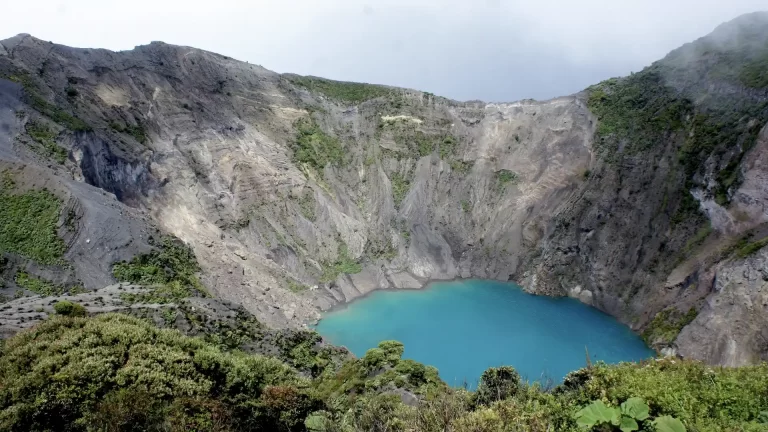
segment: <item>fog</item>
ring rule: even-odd
[[[392,0],[377,2],[354,0],[215,1],[173,1],[37,0],[8,2],[3,5],[1,39],[23,32],[64,45],[124,50],[156,40],[210,50],[277,71],[414,88],[461,100],[509,101],[525,98],[544,99],[576,92],[602,79],[635,72],[680,45],[707,34],[719,24],[741,14],[767,8],[764,0],[584,0],[577,2],[546,0],[531,1],[475,0]]]

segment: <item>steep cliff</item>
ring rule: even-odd
[[[62,182],[61,197],[80,189],[103,197],[118,214],[112,222],[89,223],[74,237],[86,241],[85,229],[125,231],[137,219],[137,230],[152,231],[154,226],[189,243],[201,264],[203,283],[218,297],[242,305],[270,326],[294,326],[317,317],[319,311],[379,288],[418,288],[431,279],[474,277],[517,281],[534,293],[577,296],[642,331],[655,346],[717,363],[744,364],[766,356],[768,347],[753,343],[768,332],[761,282],[736,275],[744,265],[753,273],[761,268],[762,225],[765,220],[765,147],[768,143],[767,14],[752,14],[725,24],[707,37],[683,47],[638,74],[598,84],[572,97],[500,104],[453,101],[418,91],[281,74],[205,51],[156,42],[124,52],[69,48],[22,35],[0,42],[0,100],[3,104],[0,158]],[[83,253],[100,261],[99,277],[82,262],[70,259],[70,278],[93,290],[111,282],[110,263],[130,258],[131,250],[107,245],[112,254]],[[132,254],[148,251],[152,243],[145,234]],[[27,256],[23,270],[41,276]],[[733,312],[724,302],[737,309],[743,320],[724,319]],[[6,290],[16,290],[15,277],[7,276]],[[94,200],[83,195],[76,201],[87,208]],[[734,283],[712,284],[720,273]],[[84,213],[86,220],[100,211],[89,207]],[[80,254],[70,247],[65,258]]]

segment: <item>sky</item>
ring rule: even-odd
[[[23,33],[69,46],[125,50],[154,41],[197,47],[256,64],[278,72],[290,72],[342,80],[376,83],[417,89],[460,100],[511,101],[527,98],[544,99],[575,93],[600,80],[637,71],[677,47],[711,32],[717,25],[744,13],[768,9],[766,0],[378,0],[253,0],[249,1],[147,0],[116,1],[112,0],[7,0],[2,8],[0,39]]]

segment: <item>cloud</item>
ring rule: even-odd
[[[29,0],[4,4],[3,38],[23,32],[62,44],[120,50],[157,40],[206,49],[264,66],[273,70],[418,88],[458,99],[509,100],[524,98],[547,98],[575,92],[596,81],[637,70],[682,44],[709,33],[718,24],[744,13],[766,8],[763,0],[583,0],[576,2],[561,0],[389,0],[381,3],[366,0],[182,1],[142,0],[115,3],[101,0]]]

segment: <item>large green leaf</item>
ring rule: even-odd
[[[647,419],[649,416],[649,407],[645,401],[641,398],[637,397],[633,397],[628,399],[623,403],[621,405],[621,413],[624,415],[640,421]]]
[[[621,419],[619,428],[620,428],[622,432],[633,432],[639,429],[639,426],[635,419],[626,416],[622,416]]]
[[[598,400],[593,402],[576,413],[575,418],[579,426],[586,428],[590,428],[596,425],[607,423],[617,426],[620,424],[620,420],[621,414],[619,409],[605,405],[602,401]]]
[[[686,432],[686,428],[681,421],[673,417],[669,416],[662,416],[654,419],[654,424],[657,432]]]

